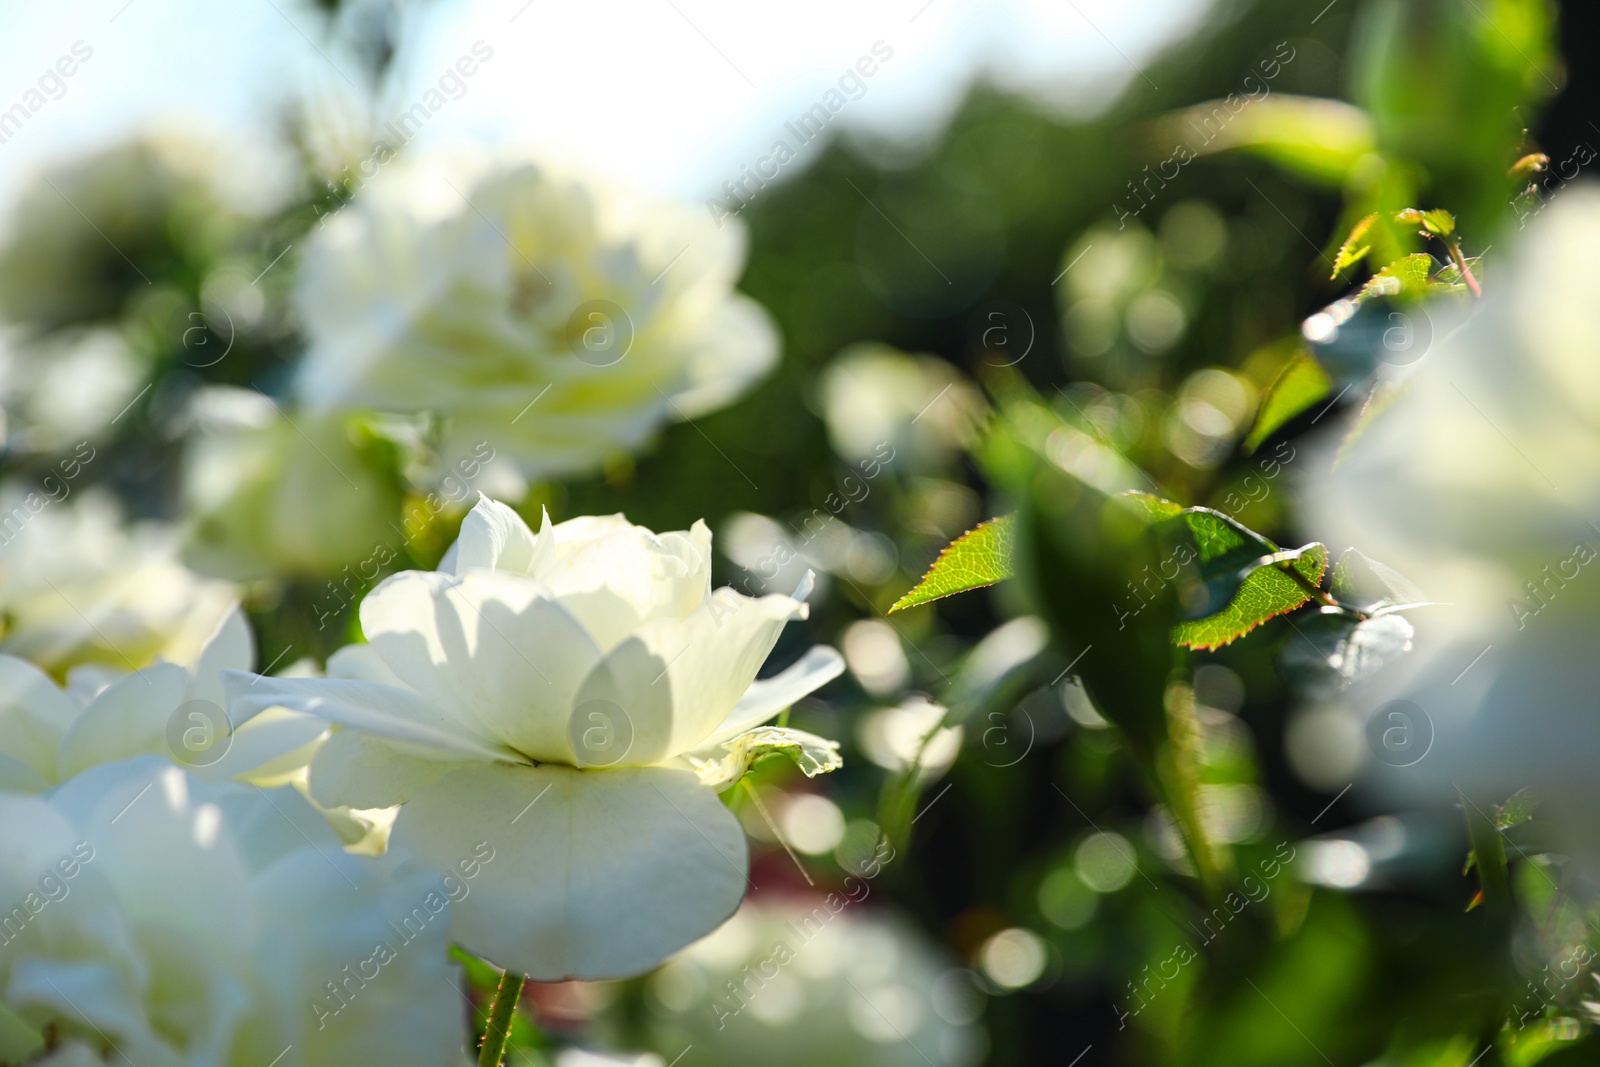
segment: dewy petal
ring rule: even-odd
[[[79,710],[48,676],[28,662],[11,656],[0,655],[0,754],[21,762],[46,781],[56,781],[57,753],[62,739],[78,716]]]
[[[710,748],[721,744],[760,725],[841,674],[845,667],[844,659],[837,650],[827,646],[813,646],[792,665],[773,677],[753,682],[730,714],[702,744],[702,748]]]
[[[458,576],[473,568],[499,569],[525,574],[531,573],[536,545],[535,536],[521,517],[509,506],[482,496],[462,523],[459,536],[454,547],[455,555],[451,571]]]
[[[567,736],[574,695],[601,654],[582,626],[534,580],[521,575],[476,569],[459,577],[432,572],[404,572],[385,581],[361,605],[361,620],[370,642],[391,670],[437,706],[495,740],[536,761],[573,762],[573,752]]]
[[[764,726],[755,728],[728,741],[721,746],[724,752],[705,759],[690,757],[701,785],[719,792],[738,782],[756,761],[768,755],[781,754],[789,756],[808,778],[836,770],[843,765],[838,743],[807,732],[789,728]]]
[[[149,753],[170,754],[166,736],[169,720],[185,701],[185,694],[192,680],[186,670],[173,664],[158,664],[122,677],[103,690],[79,716],[62,741],[58,757],[58,776],[63,780],[94,766]]]
[[[715,928],[733,913],[747,889],[747,848],[739,821],[690,771],[659,767],[583,771],[561,766],[519,767],[476,765],[461,768],[417,792],[400,813],[390,848],[437,870],[453,871],[479,849],[493,850],[456,909],[454,937],[465,949],[539,981],[620,978],[642,973]]]
[[[438,711],[430,701],[414,691],[369,682],[343,679],[299,679],[271,678],[227,670],[223,675],[229,717],[236,729],[270,707],[281,707],[414,745],[423,750],[437,750],[442,761],[469,756],[485,760],[517,761],[517,754]]]

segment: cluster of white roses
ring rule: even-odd
[[[467,1018],[446,949],[452,941],[508,969],[543,979],[618,977],[641,973],[715,928],[737,909],[747,885],[747,851],[739,823],[717,798],[762,753],[786,751],[811,775],[839,766],[835,743],[765,722],[842,671],[841,656],[819,646],[773,678],[755,678],[787,621],[806,616],[805,594],[751,598],[711,586],[708,528],[656,535],[617,516],[577,519],[532,531],[509,507],[484,499],[470,514],[440,571],[397,573],[364,598],[359,615],[367,640],[330,657],[327,678],[251,675],[254,650],[243,616],[231,610],[187,666],[163,661],[125,674],[99,664],[69,669],[64,686],[25,659],[0,656],[0,1063],[52,1064],[438,1064],[460,1059]],[[379,857],[356,855],[342,847],[358,838]]]
[[[241,576],[323,573],[351,561],[386,535],[362,501],[394,492],[368,460],[363,423],[375,415],[421,423],[426,455],[415,477],[431,484],[473,457],[495,456],[484,490],[520,496],[526,481],[586,472],[645,447],[663,426],[720,409],[747,391],[777,363],[778,336],[764,308],[732,290],[746,257],[742,226],[720,226],[680,205],[638,203],[592,185],[559,179],[529,164],[499,160],[473,175],[458,161],[426,157],[392,164],[314,234],[301,258],[294,308],[310,344],[293,383],[297,407],[240,418],[202,418],[188,464],[190,506],[202,517],[201,548]],[[330,515],[302,504],[320,496],[340,502]]]

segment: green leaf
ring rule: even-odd
[[[694,762],[694,768],[702,784],[719,792],[738,783],[755,763],[769,755],[787,755],[810,778],[842,767],[838,743],[807,732],[784,727],[761,726],[740,735],[721,745],[727,754]]]
[[[1456,225],[1454,217],[1449,211],[1442,209],[1435,209],[1423,213],[1423,225],[1430,234],[1437,236],[1448,236],[1454,233]]]
[[[1211,649],[1230,643],[1274,617],[1296,609],[1311,599],[1328,567],[1328,549],[1315,542],[1299,549],[1283,550],[1273,542],[1222,513],[1203,507],[1184,508],[1146,493],[1133,492],[1121,496],[1149,521],[1157,522],[1170,539],[1173,532],[1193,545],[1199,586],[1190,586],[1184,595],[1195,618],[1178,622],[1170,634],[1175,643],[1190,648]],[[1181,553],[1169,552],[1168,561],[1181,561]],[[1302,576],[1302,581],[1285,572],[1291,567]]]
[[[1331,187],[1343,187],[1356,165],[1376,151],[1377,137],[1370,116],[1361,109],[1343,101],[1275,93],[1240,108],[1224,100],[1206,102],[1167,116],[1158,128],[1157,144],[1177,143],[1202,156],[1229,149],[1248,151],[1292,174]]]
[[[1380,296],[1421,296],[1436,288],[1445,287],[1431,282],[1434,260],[1428,253],[1415,253],[1401,257],[1383,268],[1368,281],[1356,298],[1359,303]]]
[[[1371,251],[1371,244],[1359,244],[1379,218],[1379,213],[1373,212],[1360,219],[1354,226],[1336,254],[1333,271],[1329,278],[1336,278],[1341,271],[1357,263]]]
[[[1394,213],[1394,222],[1403,225],[1420,226],[1428,235],[1443,237],[1454,233],[1456,225],[1454,217],[1449,211],[1442,209],[1424,210],[1411,208]]]
[[[921,605],[957,593],[994,584],[1013,575],[1013,545],[1012,516],[1002,516],[980,524],[945,548],[918,584],[891,607],[890,613]]]
[[[1186,509],[1181,505],[1143,491],[1134,490],[1123,493],[1120,498],[1128,504],[1136,514],[1142,516],[1147,523],[1173,518],[1183,514]]]
[[[1497,828],[1503,829],[1530,821],[1533,817],[1534,811],[1542,799],[1539,795],[1527,789],[1523,789],[1514,794],[1502,805],[1497,808],[1495,821]]]
[[[1273,553],[1239,569],[1237,588],[1227,606],[1218,612],[1198,620],[1180,622],[1174,629],[1174,642],[1189,648],[1212,649],[1228,644],[1269,620],[1299,607],[1310,600],[1327,567],[1328,551],[1321,543],[1312,543],[1302,548]],[[1284,566],[1291,567],[1303,577],[1304,583],[1285,573]]]
[[[1331,379],[1319,363],[1309,355],[1299,351],[1287,364],[1268,388],[1254,425],[1244,444],[1246,452],[1252,452],[1273,433],[1290,420],[1327,396],[1331,389]]]

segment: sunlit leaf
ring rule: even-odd
[[[1316,543],[1287,551],[1228,516],[1208,508],[1180,506],[1145,493],[1127,493],[1122,497],[1166,530],[1180,530],[1179,546],[1193,548],[1191,575],[1199,580],[1184,593],[1191,618],[1178,623],[1172,631],[1173,642],[1187,647],[1209,649],[1230,643],[1272,618],[1298,608],[1312,598],[1326,571],[1329,556],[1326,546]],[[1181,552],[1173,551],[1168,560],[1182,562]],[[1301,577],[1297,579],[1286,571],[1292,567]]]
[[[1164,133],[1179,135],[1188,144],[1195,130],[1207,130],[1207,137],[1198,153],[1203,155],[1230,149],[1247,151],[1270,162],[1295,175],[1329,186],[1342,186],[1355,165],[1375,151],[1377,139],[1370,117],[1361,109],[1343,101],[1275,93],[1238,108],[1238,101],[1218,100],[1199,104],[1167,117]]]
[[[1255,424],[1244,443],[1245,450],[1250,453],[1287,422],[1327,396],[1331,389],[1331,380],[1317,360],[1304,353],[1297,353],[1269,386],[1258,413]]]
[[[738,783],[755,763],[770,755],[785,755],[792,759],[808,778],[838,769],[842,764],[838,743],[807,732],[784,727],[762,726],[734,738],[723,745],[725,754],[710,759],[694,761],[694,768],[702,785],[720,791]]]
[[[1300,549],[1281,551],[1241,570],[1237,589],[1224,609],[1205,618],[1179,623],[1174,632],[1175,642],[1189,648],[1212,649],[1230,643],[1273,618],[1298,608],[1310,600],[1327,567],[1328,553],[1325,545],[1313,543]],[[1281,568],[1285,565],[1294,569],[1304,581],[1298,580]]]
[[[1340,272],[1358,262],[1370,252],[1372,245],[1362,242],[1379,218],[1379,214],[1375,212],[1362,217],[1354,226],[1336,254],[1333,271],[1330,277],[1337,277]]]
[[[1012,516],[1003,516],[980,524],[944,549],[920,582],[890,608],[890,613],[925,604],[957,593],[994,584],[1013,575]]]
[[[1372,277],[1357,296],[1358,302],[1381,296],[1419,296],[1425,294],[1433,288],[1444,288],[1431,280],[1434,264],[1433,258],[1425,253],[1415,253],[1400,258],[1383,268]]]
[[[1454,233],[1456,224],[1454,217],[1449,211],[1442,209],[1435,209],[1423,213],[1423,225],[1429,233],[1438,236],[1448,236]]]
[[[1536,793],[1526,788],[1514,794],[1496,810],[1496,827],[1502,829],[1530,821],[1542,798]]]

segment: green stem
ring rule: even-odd
[[[491,1008],[478,1058],[478,1067],[500,1067],[504,1058],[509,1039],[513,1016],[525,983],[525,976],[507,970],[501,976]]]
[[[1474,297],[1481,298],[1483,294],[1480,286],[1471,271],[1461,250],[1459,240],[1446,237],[1445,242],[1452,259],[1460,271],[1462,278]]]
[[[1510,908],[1510,894],[1509,877],[1502,836],[1489,815],[1466,794],[1461,792],[1469,839],[1476,857],[1476,864],[1485,904],[1491,911],[1503,913]]]

